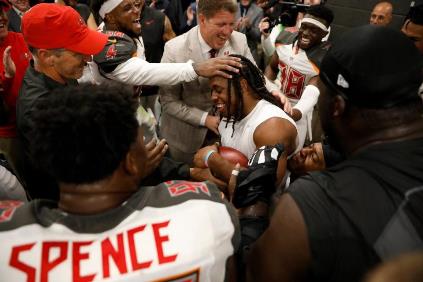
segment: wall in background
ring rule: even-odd
[[[331,26],[331,40],[335,39],[346,30],[352,27],[368,24],[369,20],[370,14],[375,4],[380,1],[375,0],[327,0],[327,6],[332,9],[335,15],[335,19]],[[408,12],[412,0],[394,0],[392,2],[394,7],[393,14],[393,20],[390,26],[397,29],[400,29],[404,20],[405,16]]]

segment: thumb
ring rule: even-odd
[[[240,164],[238,162],[233,169],[231,173],[231,176],[229,180],[228,185],[229,198],[232,199],[232,194],[233,196],[236,186],[236,182],[240,168]]]

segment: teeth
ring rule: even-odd
[[[219,110],[220,109],[224,107],[224,104],[216,104],[216,106]]]

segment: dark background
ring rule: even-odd
[[[369,20],[370,14],[375,4],[380,1],[374,0],[328,0],[326,5],[333,10],[335,17],[334,21],[331,26],[331,40],[335,39],[346,30],[352,27],[368,24]],[[392,28],[399,29],[401,28],[406,14],[407,14],[412,0],[393,0],[393,19],[390,25]]]

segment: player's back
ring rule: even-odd
[[[0,237],[1,243],[0,271],[2,281],[197,281],[223,281],[225,277],[226,263],[239,244],[239,232],[237,218],[234,210],[225,202],[221,200],[221,192],[212,184],[177,181],[170,181],[155,187],[143,187],[119,207],[99,214],[89,215],[68,214],[58,209],[56,203],[48,201],[38,200],[26,205],[19,202],[0,202]]]

